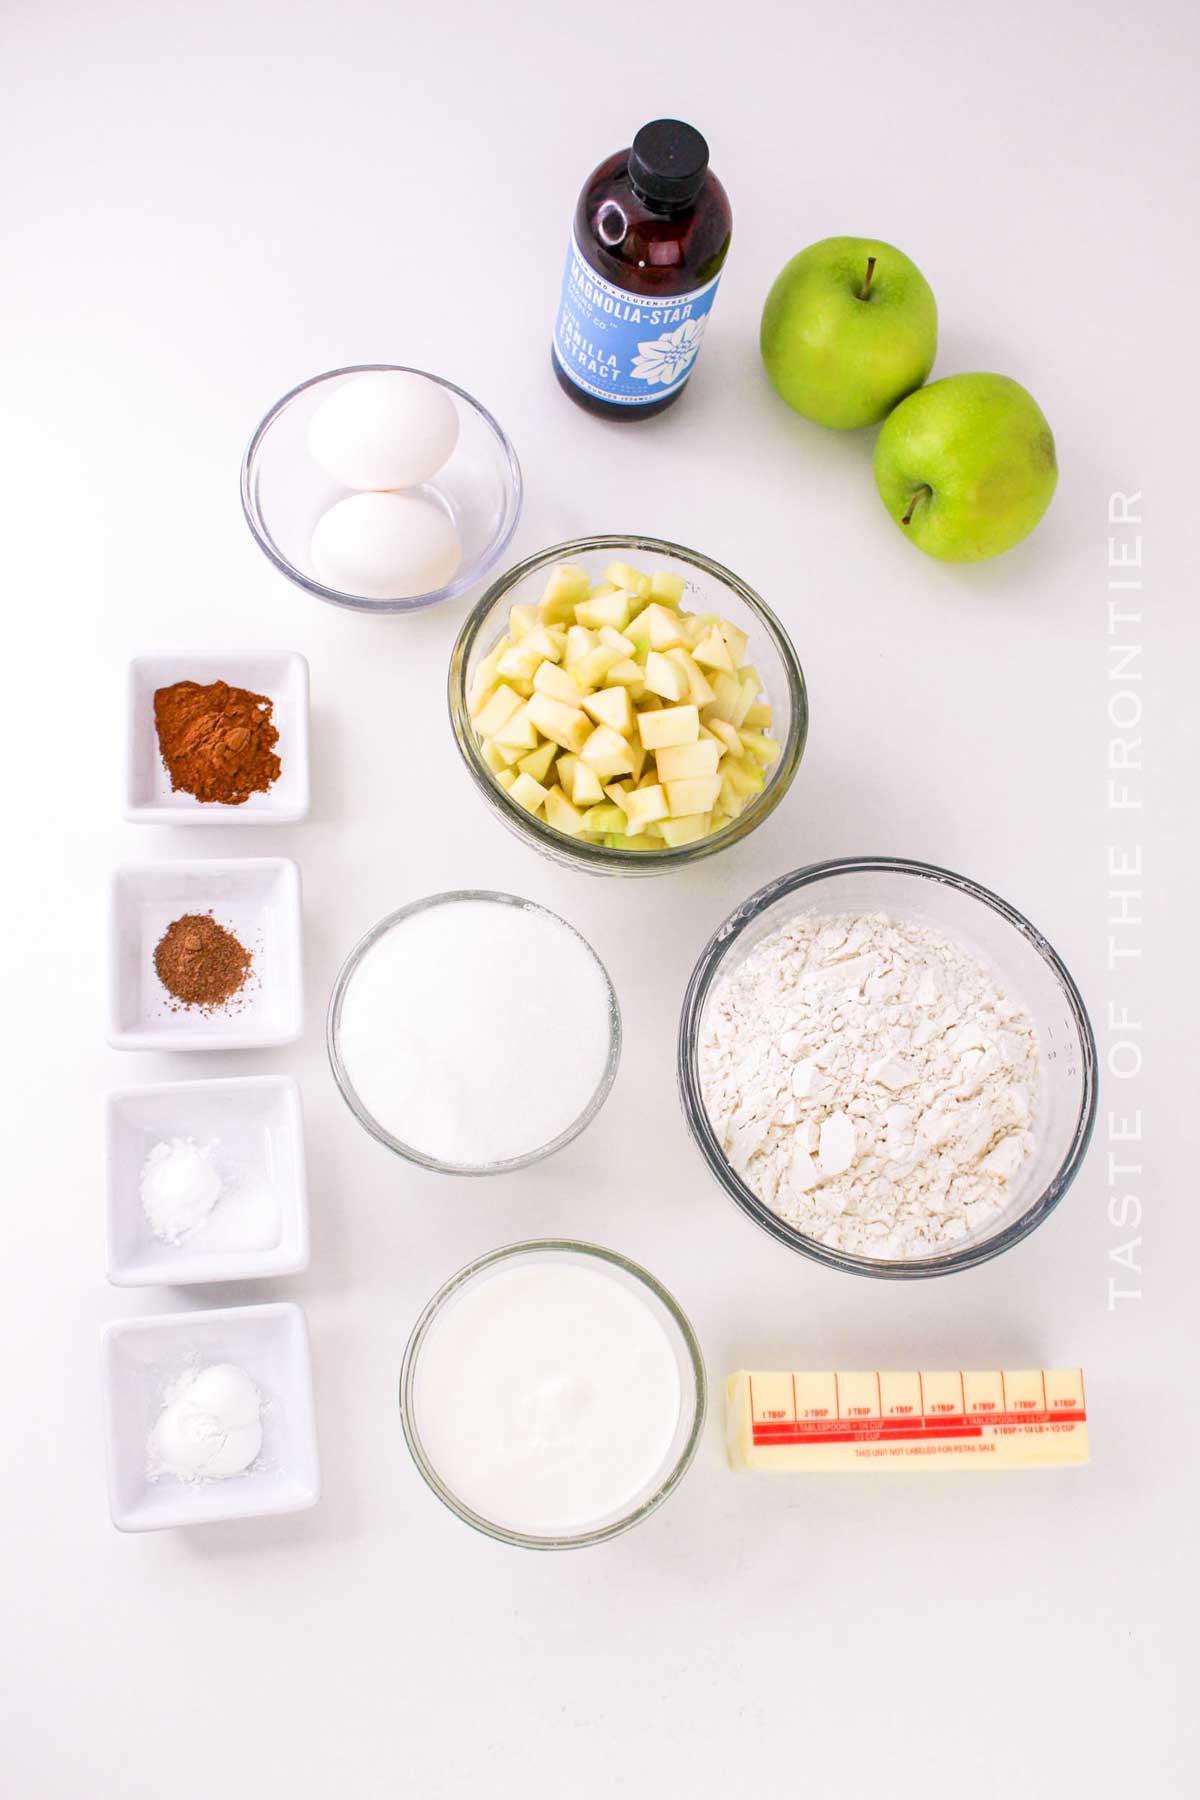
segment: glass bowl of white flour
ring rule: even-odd
[[[693,972],[679,1025],[678,1080],[687,1124],[713,1175],[739,1207],[780,1242],[832,1268],[887,1279],[948,1274],[983,1262],[1028,1236],[1054,1209],[1079,1169],[1091,1135],[1096,1103],[1096,1051],[1092,1028],[1076,985],[1050,943],[1011,905],[972,880],[933,866],[890,858],[852,858],[794,870],[751,896],[715,933]]]

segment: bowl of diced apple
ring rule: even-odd
[[[774,810],[788,789],[803,754],[809,721],[804,675],[788,634],[761,598],[732,572],[694,550],[649,537],[606,534],[559,544],[515,566],[491,586],[467,620],[452,654],[449,679],[450,716],[459,750],[478,789],[506,825],[554,860],[600,873],[657,874],[740,842]]]

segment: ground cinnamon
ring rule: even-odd
[[[234,934],[218,923],[211,914],[186,914],[172,922],[154,950],[154,965],[161,983],[181,1004],[210,1010],[224,1005],[242,988],[251,970],[252,957]]]
[[[281,762],[274,749],[280,735],[272,722],[271,698],[219,681],[207,685],[185,680],[155,691],[154,711],[160,751],[174,790],[188,792],[202,802],[240,806],[254,793],[267,791],[281,773]]]

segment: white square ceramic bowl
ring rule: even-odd
[[[291,859],[265,857],[130,865],[116,871],[111,882],[108,1042],[116,1049],[192,1050],[254,1048],[288,1044],[300,1036],[303,1020],[299,869]],[[208,1012],[176,1003],[158,979],[153,960],[156,947],[171,922],[185,914],[209,912],[236,936],[254,959],[246,986],[229,1007]]]
[[[154,1085],[112,1093],[107,1100],[107,1274],[114,1286],[192,1284],[286,1275],[308,1267],[309,1237],[301,1097],[297,1083],[287,1076],[264,1076]],[[206,1220],[177,1245],[160,1240],[151,1228],[141,1201],[140,1178],[147,1156],[156,1144],[182,1138],[207,1148],[222,1181],[222,1194]]]
[[[272,1303],[248,1307],[179,1313],[111,1322],[101,1332],[102,1377],[111,1514],[117,1529],[130,1532],[302,1510],[318,1502],[320,1490],[309,1341],[303,1311],[293,1303]],[[186,1371],[224,1362],[236,1363],[255,1381],[263,1400],[263,1444],[258,1458],[245,1473],[224,1479],[185,1481],[168,1476],[151,1479],[148,1470],[148,1438],[166,1402],[167,1391]]]
[[[309,805],[309,671],[306,659],[296,652],[266,653],[163,652],[139,655],[130,662],[127,679],[124,796],[124,814],[131,822],[188,825],[247,825],[299,821],[306,816]],[[272,720],[279,733],[280,776],[267,792],[252,794],[242,804],[202,803],[189,793],[173,791],[160,753],[154,715],[154,691],[188,679],[205,685],[219,680],[268,696],[273,702]]]

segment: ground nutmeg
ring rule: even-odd
[[[281,773],[281,761],[274,748],[280,735],[272,722],[271,698],[219,681],[205,685],[183,680],[154,692],[154,713],[160,751],[174,791],[185,791],[204,803],[242,805],[252,793],[266,792]]]
[[[154,951],[154,966],[159,978],[170,994],[183,1005],[207,1009],[219,1008],[233,998],[243,986],[251,970],[252,957],[234,934],[218,923],[211,914],[185,914],[171,923]]]

